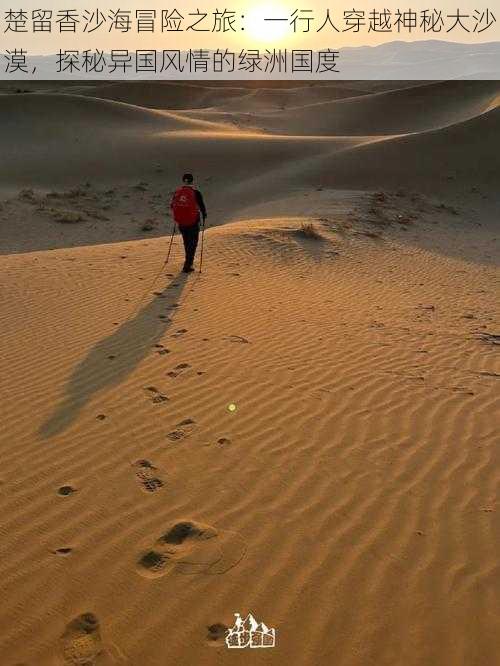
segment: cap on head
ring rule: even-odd
[[[192,184],[194,180],[194,178],[192,174],[190,173],[185,173],[182,179],[184,183],[188,184]]]

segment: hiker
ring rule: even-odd
[[[182,178],[183,184],[174,194],[171,203],[172,214],[175,222],[178,226],[183,239],[185,251],[185,259],[183,271],[187,273],[194,271],[193,264],[198,242],[201,217],[204,225],[207,217],[207,212],[202,195],[199,190],[193,187],[194,176],[190,173],[185,173]]]

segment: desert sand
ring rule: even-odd
[[[231,663],[306,666],[494,666],[500,655],[499,344],[500,84],[495,82],[367,83],[357,82],[308,87],[164,84],[31,85],[29,94],[0,93],[1,394],[2,408],[0,491],[0,666],[122,665],[127,666],[212,666]],[[175,237],[169,265],[164,265],[171,230],[168,203],[183,171],[193,170],[209,211],[201,274],[183,275],[180,238]],[[228,650],[223,636],[237,614],[251,614],[277,631],[274,649]]]

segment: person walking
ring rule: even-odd
[[[183,185],[175,191],[170,204],[174,221],[177,225],[182,236],[185,252],[185,262],[182,270],[187,273],[194,271],[193,265],[198,243],[201,221],[204,227],[207,216],[207,210],[201,192],[193,186],[194,178],[191,173],[184,173],[182,180]]]

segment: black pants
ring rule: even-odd
[[[186,227],[178,227],[182,236],[185,250],[185,259],[184,268],[191,268],[193,264],[198,243],[200,228],[199,223]]]

